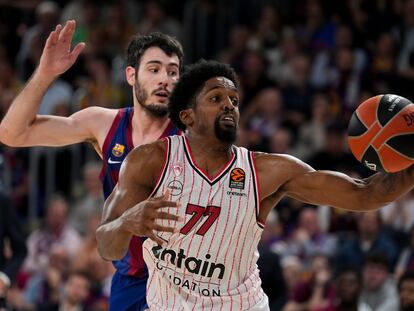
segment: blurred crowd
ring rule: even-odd
[[[126,45],[133,34],[160,31],[177,37],[183,45],[187,64],[202,58],[227,62],[235,68],[241,79],[242,97],[240,133],[237,144],[254,150],[295,155],[317,169],[339,170],[359,179],[372,174],[353,158],[346,145],[346,129],[350,116],[359,103],[373,95],[391,93],[414,99],[414,0],[272,0],[134,0],[61,0],[51,1],[29,0],[0,0],[0,119],[4,115],[12,101],[35,69],[47,37],[57,24],[73,18],[77,21],[74,43],[84,41],[87,47],[74,66],[53,83],[42,101],[39,113],[65,116],[89,106],[117,108],[133,105],[124,75]],[[103,199],[99,178],[100,161],[92,148],[86,143],[72,148],[47,148],[15,149],[0,145],[0,304],[16,310],[106,310],[113,267],[111,263],[101,260],[96,250],[95,231],[100,221]],[[269,218],[260,245],[260,266],[264,290],[268,294],[272,310],[297,311],[414,310],[414,192],[376,212],[352,213],[324,206],[311,206],[289,199],[282,200]],[[8,286],[7,279],[12,280],[6,301],[1,298]]]

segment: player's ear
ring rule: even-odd
[[[125,70],[126,78],[127,81],[130,86],[134,86],[136,78],[136,70],[135,68],[131,66],[127,66]]]
[[[194,122],[193,111],[193,109],[192,108],[188,108],[179,112],[179,117],[181,121],[187,128],[192,126]]]

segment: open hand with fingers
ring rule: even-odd
[[[72,39],[76,28],[76,24],[75,20],[68,20],[63,28],[60,24],[56,26],[55,30],[51,32],[47,40],[42,54],[40,60],[38,70],[45,74],[49,75],[51,77],[55,77],[63,73],[72,66],[86,45],[83,42],[79,43],[71,50]]]
[[[180,207],[180,202],[169,201],[170,194],[168,190],[163,196],[148,199],[125,211],[121,217],[123,229],[134,235],[148,237],[160,245],[162,245],[166,242],[158,236],[155,231],[176,233],[180,228],[159,225],[159,220],[165,220],[180,221],[183,219],[176,215],[163,211],[162,208]]]

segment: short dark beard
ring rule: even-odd
[[[157,117],[162,117],[166,116],[168,112],[168,108],[167,105],[159,105],[151,103],[147,103],[148,98],[149,96],[147,92],[141,85],[137,79],[135,86],[135,95],[136,99],[142,108],[148,112],[150,114]]]
[[[214,129],[216,137],[221,141],[227,143],[234,143],[236,140],[237,135],[237,131],[236,127],[232,128],[222,128],[220,125],[220,116],[215,119]]]

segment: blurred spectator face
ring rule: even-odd
[[[301,228],[307,231],[310,236],[312,236],[319,233],[320,232],[320,228],[318,220],[316,211],[312,209],[308,208],[302,211],[300,215],[299,224],[300,228]]]
[[[110,64],[106,63],[108,62],[102,58],[91,57],[86,64],[88,71],[94,79],[100,81],[109,79],[110,71]]]
[[[354,271],[348,271],[341,273],[337,280],[337,294],[342,303],[349,303],[357,301],[361,288],[360,281],[356,272]]]
[[[321,22],[323,18],[323,14],[321,6],[319,2],[314,0],[310,0],[312,1],[308,1],[307,6],[307,13],[308,21],[310,21],[316,23],[317,23]]]
[[[264,32],[271,31],[275,31],[278,24],[279,23],[278,16],[277,12],[274,7],[270,5],[265,5],[267,6],[264,6],[261,12],[261,15],[259,19],[260,23],[259,28],[260,31],[266,31]]]
[[[240,52],[245,50],[247,43],[249,39],[249,32],[247,28],[243,26],[235,26],[231,29],[230,34],[230,46],[232,50]]]
[[[295,256],[287,256],[282,258],[281,264],[283,269],[283,275],[287,285],[287,287],[289,291],[293,290],[296,286],[298,284],[302,281],[302,269],[303,269],[301,261]]]
[[[401,282],[399,289],[400,307],[402,311],[405,311],[414,310],[414,279],[405,279],[405,280]]]
[[[85,302],[89,295],[90,291],[90,281],[85,277],[81,275],[77,274],[72,274],[69,278],[65,285],[65,294],[67,299],[71,305],[81,304],[85,303]]]
[[[50,1],[45,1],[41,3],[36,7],[36,13],[38,21],[38,22],[42,27],[44,31],[48,31],[53,28],[54,28],[58,21],[59,17],[59,9],[58,5],[54,2]]]
[[[387,279],[388,278],[388,274],[387,267],[381,264],[377,263],[373,263],[367,262],[369,263],[366,263],[363,269],[363,277],[364,285],[368,291],[375,291],[379,289],[384,283]]]
[[[352,37],[352,33],[351,29],[347,26],[340,26],[337,31],[336,34],[336,45],[339,47],[352,47],[352,43],[353,39]]]
[[[69,266],[70,260],[69,255],[65,248],[59,245],[53,245],[50,250],[49,257],[49,265],[62,273],[66,272]]]
[[[244,75],[248,77],[252,77],[250,76],[257,77],[263,74],[264,66],[263,60],[259,54],[255,52],[249,52],[245,57],[243,65]]]
[[[291,64],[293,72],[293,83],[300,86],[305,85],[307,84],[309,75],[309,66],[310,66],[308,57],[304,55],[299,55],[295,57],[292,60]]]
[[[364,238],[369,238],[374,239],[378,234],[380,228],[379,217],[378,213],[374,211],[375,212],[365,212],[360,214],[358,218],[358,227],[360,235]]]
[[[269,88],[260,92],[257,99],[259,103],[257,104],[260,106],[260,110],[266,115],[270,117],[276,115],[280,113],[282,109],[282,99],[279,90],[275,88]]]
[[[377,43],[376,52],[379,55],[389,55],[393,53],[394,47],[394,40],[391,34],[389,33],[382,33],[378,39]]]
[[[46,219],[47,227],[53,231],[59,231],[63,228],[66,223],[68,206],[66,201],[62,199],[58,198],[60,199],[54,199],[50,202],[48,207],[47,210]]]
[[[351,73],[353,68],[354,60],[353,54],[351,49],[346,48],[342,48],[337,52],[336,59],[336,64],[338,68],[339,71],[343,73]]]
[[[317,273],[317,272],[326,270],[330,270],[330,267],[329,262],[327,257],[323,255],[315,255],[312,260],[310,269],[312,273]]]
[[[164,10],[157,1],[150,1],[147,3],[146,12],[146,18],[156,23],[160,21],[164,18],[165,14],[165,12]]]
[[[134,92],[137,102],[146,110],[155,115],[164,116],[168,113],[168,97],[172,91],[174,84],[178,81],[179,75],[179,66],[180,62],[178,56],[174,54],[170,56],[166,54],[159,47],[149,47],[144,53],[141,58],[138,69],[135,70],[134,79],[135,77]],[[126,77],[131,85],[132,80],[131,76]]]
[[[327,96],[323,94],[317,94],[313,97],[312,106],[312,115],[314,120],[320,121],[324,121],[329,117],[330,113],[330,104]]]
[[[99,178],[100,170],[100,164],[98,163],[89,163],[85,166],[84,171],[84,183],[86,188],[89,193],[99,195],[101,194],[101,183]]]
[[[336,129],[332,129],[328,128],[327,132],[326,145],[326,150],[331,154],[343,154],[345,145],[345,136],[344,138],[345,133],[341,130],[337,128]]]
[[[284,53],[285,58],[289,58],[292,57],[298,53],[299,49],[299,44],[296,37],[294,35],[293,31],[290,29],[285,28],[283,32],[282,44],[283,55]]]
[[[292,145],[292,135],[289,129],[285,128],[280,128],[276,130],[276,132],[271,136],[270,145],[271,151],[274,153],[289,153],[290,150]]]

